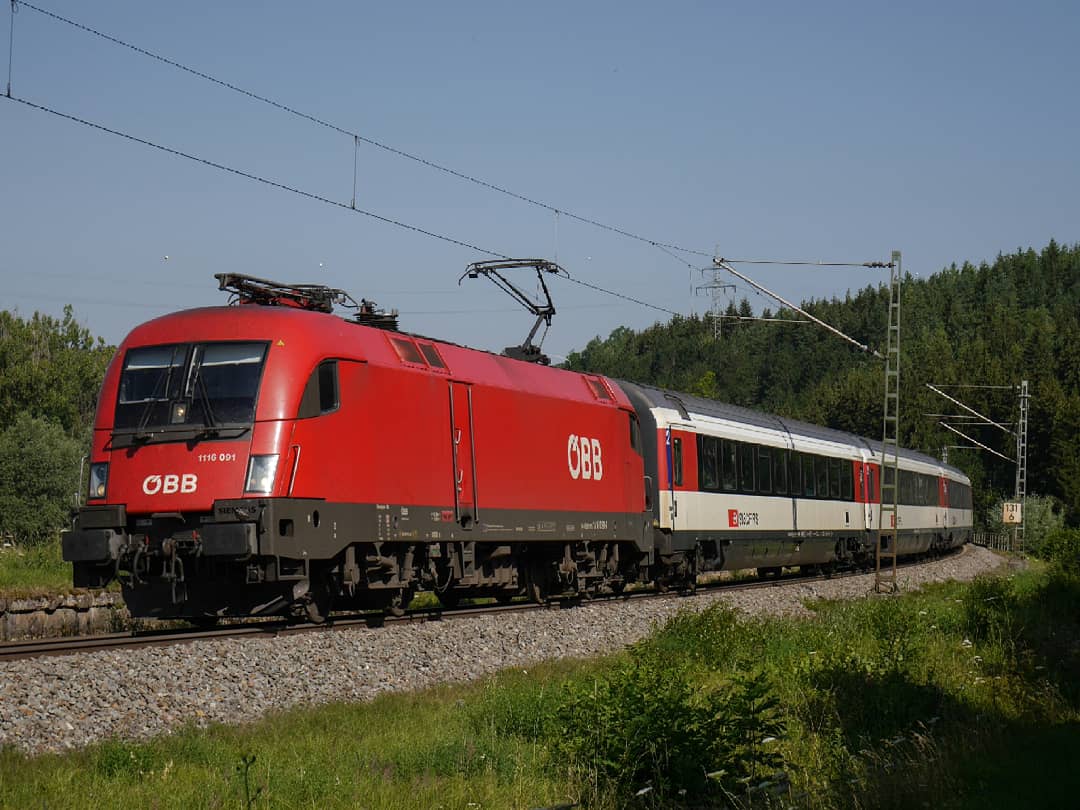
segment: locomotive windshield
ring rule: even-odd
[[[183,344],[135,348],[127,351],[121,375],[114,425],[117,430],[147,430],[196,428],[203,429],[250,426],[254,419],[259,384],[266,353],[266,343],[223,343]]]

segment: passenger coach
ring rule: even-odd
[[[697,570],[758,568],[774,571],[784,566],[813,566],[836,562],[869,564],[876,547],[880,505],[882,444],[851,434],[688,395],[625,382],[621,384],[639,414],[644,431],[653,433],[655,440],[646,444],[646,467],[654,472],[655,524],[667,539],[672,554],[694,555]],[[970,538],[972,516],[970,481],[961,471],[915,451],[899,450],[898,541],[901,556],[943,550],[963,544]]]

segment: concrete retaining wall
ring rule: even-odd
[[[97,592],[50,596],[41,598],[0,598],[0,641],[12,641],[32,638],[53,637],[114,632],[121,630],[129,623],[129,616],[119,593]]]

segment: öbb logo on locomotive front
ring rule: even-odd
[[[567,451],[568,467],[571,478],[575,480],[581,479],[599,481],[603,477],[602,450],[601,444],[598,439],[571,434],[568,439]]]
[[[142,490],[147,495],[185,493],[183,494],[194,493],[197,489],[197,474],[186,473],[182,475],[170,474],[153,474],[145,478],[142,483]]]

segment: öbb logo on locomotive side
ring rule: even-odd
[[[572,479],[577,479],[600,481],[603,475],[602,454],[602,445],[597,439],[571,434],[568,439],[567,450],[568,469]]]
[[[142,491],[148,495],[186,493],[194,493],[197,489],[197,474],[186,473],[182,475],[170,474],[153,474],[146,477],[142,483]]]

